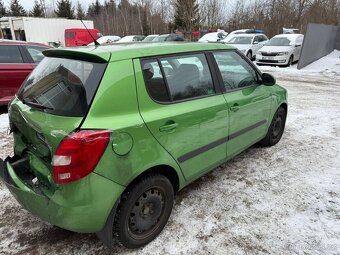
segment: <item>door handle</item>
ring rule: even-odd
[[[172,131],[177,128],[178,124],[179,123],[174,123],[176,122],[170,124],[166,124],[160,127],[159,130],[161,132],[168,132]]]
[[[236,112],[237,111],[240,109],[239,105],[235,105],[237,104],[234,105],[230,107],[230,111]]]

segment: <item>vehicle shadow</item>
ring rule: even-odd
[[[2,114],[7,113],[8,109],[7,110],[7,106],[0,106],[0,114]]]

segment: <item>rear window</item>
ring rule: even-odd
[[[106,66],[106,63],[96,63],[77,60],[45,57],[29,76],[23,84],[18,93],[18,99],[26,102],[43,106],[43,111],[56,115],[76,117],[85,115],[96,91]]]
[[[66,32],[65,34],[65,38],[72,39],[76,38],[75,37],[75,32]]]

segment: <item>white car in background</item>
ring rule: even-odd
[[[256,58],[256,64],[261,65],[282,65],[289,66],[294,62],[299,60],[304,36],[301,34],[280,34],[271,38],[265,46],[257,53]]]
[[[262,48],[268,41],[268,39],[266,35],[262,34],[234,34],[229,36],[222,42],[229,44],[235,47],[245,54],[249,59],[253,59],[260,48]]]
[[[103,36],[99,38],[96,41],[100,44],[108,44],[113,43],[120,40],[122,38],[119,36]],[[94,42],[88,44],[90,47],[90,45],[94,45]]]
[[[199,39],[198,42],[218,42],[224,39],[225,39],[228,34],[229,33],[222,31],[218,31],[220,32],[211,32],[206,34]]]
[[[144,40],[145,36],[141,35],[129,35],[127,36],[126,36],[122,38],[117,42],[122,43],[135,42],[139,42],[143,40]]]

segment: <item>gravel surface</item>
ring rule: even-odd
[[[340,76],[329,72],[310,75],[282,72],[278,69],[267,69],[276,75],[278,83],[289,90],[289,110],[286,129],[281,141],[274,147],[268,148],[252,147],[227,163],[211,172],[190,185],[178,194],[173,211],[168,224],[158,238],[142,249],[130,250],[119,247],[114,248],[113,254],[336,254],[340,254]],[[0,181],[0,254],[108,254],[109,252],[93,234],[77,234],[54,227],[42,221],[21,208],[2,183]],[[4,157],[11,152],[12,139],[5,134],[7,114],[1,114],[0,119],[0,157]]]

